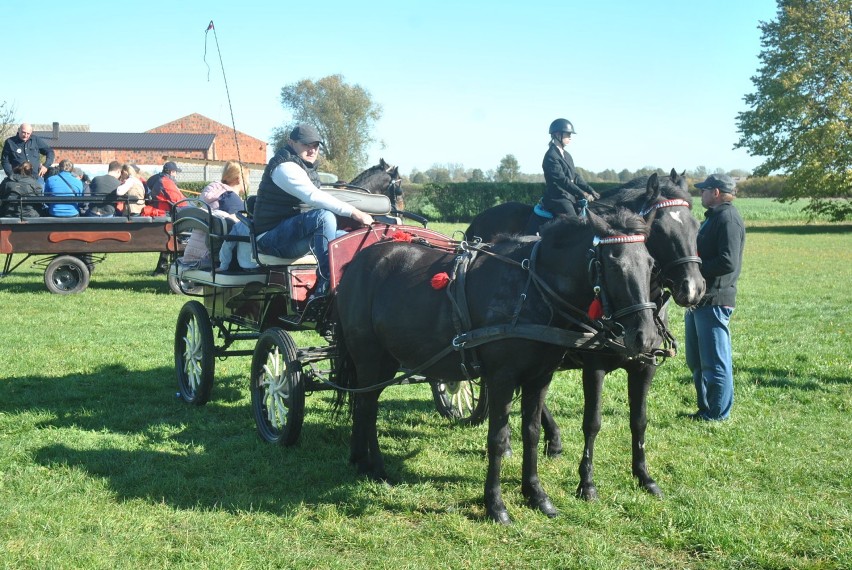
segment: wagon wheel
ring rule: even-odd
[[[299,439],[304,417],[305,389],[300,366],[298,362],[295,343],[287,332],[274,326],[262,333],[257,342],[252,360],[251,377],[251,392],[252,408],[259,436],[266,442],[289,446],[294,445]]]
[[[45,270],[44,281],[47,288],[53,294],[66,294],[79,293],[86,289],[90,280],[90,272],[85,262],[78,257],[67,255],[61,255],[52,260]]]
[[[442,416],[462,425],[477,425],[483,422],[488,414],[488,401],[486,389],[479,381],[464,381],[450,382],[430,381],[433,396],[437,410]]]
[[[175,332],[175,364],[180,396],[185,402],[195,405],[205,405],[209,400],[214,380],[215,366],[214,341],[212,326],[206,309],[200,302],[193,300],[184,304],[179,314]]]
[[[168,284],[170,289],[174,294],[181,295],[201,295],[204,287],[192,281],[178,277],[177,271],[173,264],[168,273]]]

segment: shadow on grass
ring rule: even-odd
[[[762,387],[775,388],[794,389],[806,391],[821,391],[825,390],[825,385],[845,385],[852,384],[852,378],[840,376],[836,376],[800,378],[791,378],[789,370],[776,368],[758,367],[744,367],[739,370],[749,374],[758,386]]]
[[[789,224],[787,225],[770,225],[748,226],[746,230],[747,234],[752,233],[778,233],[790,235],[840,234],[852,233],[852,224],[838,224],[834,225],[820,224],[796,225]]]
[[[206,406],[192,407],[177,398],[174,371],[166,367],[136,372],[117,365],[100,369],[89,375],[77,374],[54,378],[33,375],[0,382],[0,413],[25,416],[30,409],[36,414],[35,429],[51,432],[50,443],[33,451],[34,462],[52,469],[75,469],[106,482],[119,499],[139,499],[185,509],[205,508],[244,512],[261,510],[284,515],[303,505],[327,504],[353,515],[376,508],[375,496],[348,461],[351,422],[345,414],[335,415],[326,401],[316,402],[316,409],[311,409],[311,398],[327,398],[317,393],[306,402],[305,422],[298,445],[286,448],[269,445],[258,439],[243,377],[217,378],[211,401]],[[440,423],[431,401],[401,400],[388,393],[380,405],[380,438],[424,438],[419,425],[401,426],[387,417],[417,416],[431,410]],[[422,451],[418,445],[405,451],[384,451],[390,478],[408,483],[420,482],[421,476],[406,470],[404,462]],[[450,477],[434,484],[453,484],[465,477]]]

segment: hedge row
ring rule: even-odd
[[[446,222],[468,222],[478,213],[492,206],[511,201],[534,204],[540,199],[544,189],[544,183],[518,183],[469,182],[441,184],[432,183],[421,185],[408,183],[403,186],[406,210],[425,216],[428,220]],[[742,180],[738,182],[738,196],[776,198],[782,195],[784,177],[772,176]],[[617,182],[592,182],[591,186],[600,192],[618,186]],[[693,184],[699,180],[689,180],[690,192],[695,196],[699,195]]]

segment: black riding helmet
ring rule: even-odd
[[[552,135],[559,132],[567,132],[571,134],[576,134],[573,125],[569,120],[563,118],[559,118],[550,123],[549,133]]]

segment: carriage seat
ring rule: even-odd
[[[260,269],[253,271],[218,271],[198,269],[183,269],[177,264],[172,264],[169,270],[171,275],[180,279],[191,281],[196,284],[227,288],[236,287],[242,287],[250,283],[258,282],[256,283],[266,284],[269,276],[267,271]]]
[[[257,259],[254,260],[265,267],[277,267],[301,265],[317,265],[317,259],[313,254],[309,253],[297,258],[282,258],[262,253],[258,253]]]

